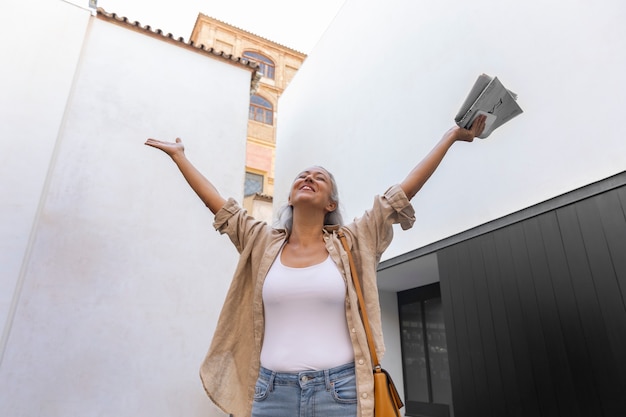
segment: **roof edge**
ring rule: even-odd
[[[240,31],[249,35],[260,39],[264,41],[285,49],[297,54],[301,55],[306,58],[307,54],[285,45],[271,40],[251,32],[218,19],[201,12],[197,16],[196,25],[201,16],[202,17],[207,18],[220,23],[229,27]]]
[[[166,33],[160,29],[154,29],[149,25],[143,25],[137,21],[130,21],[126,16],[120,16],[115,13],[110,13],[100,7],[96,11],[96,17],[107,21],[167,42],[210,57],[219,59],[230,64],[244,68],[251,71],[251,81],[250,88],[251,94],[257,91],[259,82],[262,77],[260,73],[258,64],[244,57],[237,57],[232,54],[227,54],[222,51],[218,51],[211,47],[208,47],[203,44],[196,45],[193,41],[186,41],[184,37],[176,37],[171,33]]]

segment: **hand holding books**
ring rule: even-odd
[[[477,135],[480,138],[486,138],[497,128],[523,112],[516,101],[517,95],[505,88],[497,77],[491,77],[485,74],[481,74],[478,78],[464,102],[454,120],[458,126],[465,129],[469,129],[472,125],[475,119],[480,115],[485,116],[485,127],[481,134]]]
[[[448,138],[454,142],[459,141],[472,142],[475,137],[480,137],[485,129],[487,117],[484,115],[480,115],[476,117],[471,126],[466,129],[458,126],[454,126],[443,136]]]

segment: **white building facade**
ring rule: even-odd
[[[622,332],[626,327],[626,268],[620,260],[626,243],[625,198],[626,144],[619,123],[626,100],[626,9],[622,1],[575,2],[421,1],[395,0],[389,2],[348,0],[281,98],[277,143],[275,202],[284,201],[292,178],[304,167],[320,164],[336,175],[347,220],[361,215],[375,196],[401,180],[447,130],[476,77],[483,72],[500,78],[506,87],[519,94],[519,102],[525,113],[497,130],[489,139],[455,144],[434,176],[413,200],[417,221],[411,231],[398,231],[382,262],[379,275],[387,349],[384,363],[405,392],[407,415],[546,415],[537,410],[583,411],[583,415],[618,415],[626,412],[626,405],[617,393],[626,385],[622,372],[610,372],[626,347]],[[422,317],[431,299],[439,305],[432,323]],[[448,347],[423,343],[447,336]],[[596,230],[605,231],[596,240],[589,234]],[[436,297],[418,295],[436,289]],[[601,255],[592,253],[599,246],[606,249]],[[577,265],[579,259],[587,259],[589,264]]]
[[[172,141],[177,137],[183,138],[189,158],[227,195],[242,199],[249,97],[256,70],[244,61],[199,49],[181,40],[103,12],[96,13],[63,1],[3,2],[2,39],[3,64],[1,70],[0,135],[3,150],[0,159],[0,321],[2,325],[0,380],[0,414],[7,416],[124,416],[221,415],[206,397],[197,372],[207,350],[237,258],[236,250],[213,230],[211,214],[194,194],[166,155],[143,144],[148,137]]]

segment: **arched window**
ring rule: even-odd
[[[273,126],[273,105],[268,101],[262,97],[257,95],[252,95],[250,99],[249,115],[249,119],[268,124]]]
[[[266,77],[271,79],[275,79],[275,65],[273,61],[269,58],[263,55],[256,52],[248,51],[243,52],[243,57],[247,58],[257,63],[260,67],[259,71]]]

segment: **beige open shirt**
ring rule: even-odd
[[[240,254],[240,258],[219,319],[210,348],[200,370],[200,375],[207,394],[220,409],[237,417],[246,417],[250,416],[260,364],[260,355],[264,332],[264,312],[262,298],[263,283],[269,269],[286,240],[287,234],[285,230],[273,228],[249,216],[231,198],[215,216],[214,227],[220,232],[228,235]],[[342,228],[347,237],[362,284],[366,306],[378,356],[382,358],[384,349],[376,275],[376,271],[381,255],[391,242],[393,235],[393,224],[399,223],[404,230],[410,228],[415,220],[413,207],[398,184],[385,191],[385,195],[375,197],[373,207],[365,212],[363,216]],[[372,366],[365,333],[358,309],[358,301],[351,278],[348,258],[337,236],[338,226],[324,227],[324,238],[327,250],[343,276],[347,286],[346,303],[346,319],[354,349],[358,402],[358,417],[373,417],[374,404]]]

